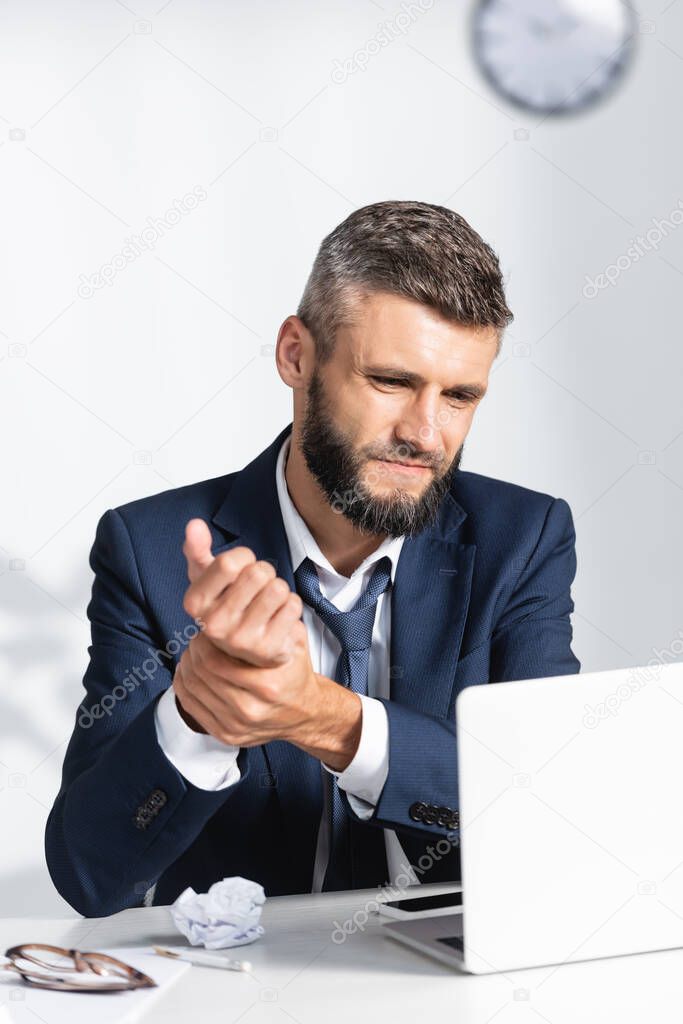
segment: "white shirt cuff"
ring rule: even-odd
[[[238,782],[242,776],[236,760],[241,748],[223,743],[211,735],[196,732],[187,725],[177,709],[174,689],[172,684],[157,702],[154,715],[157,740],[164,754],[186,780],[198,788],[211,791],[221,790]]]
[[[337,783],[340,788],[346,791],[349,802],[357,815],[361,818],[367,819],[371,817],[387,778],[389,762],[389,731],[386,710],[381,701],[359,694],[362,705],[362,720],[360,741],[356,752],[352,760],[343,772],[338,773],[323,762],[323,767],[329,772],[337,776]]]

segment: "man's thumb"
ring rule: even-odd
[[[186,525],[183,550],[187,563],[189,581],[193,583],[214,560],[211,550],[212,537],[208,525],[201,519],[191,519]]]

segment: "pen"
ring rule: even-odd
[[[249,961],[228,959],[219,955],[215,955],[211,953],[206,953],[180,952],[156,946],[153,946],[153,951],[159,955],[171,958],[184,960],[196,965],[208,966],[237,971],[251,971],[251,964]]]

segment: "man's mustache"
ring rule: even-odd
[[[423,467],[433,469],[437,471],[446,463],[445,456],[437,456],[436,458],[429,456],[427,460],[419,457],[419,452],[409,453],[403,450],[376,454],[368,455],[367,458],[382,461],[395,462]]]

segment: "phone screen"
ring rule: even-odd
[[[426,897],[406,899],[387,903],[387,906],[406,912],[413,912],[433,910],[445,907],[458,906],[462,905],[462,893],[449,893],[445,894]]]

